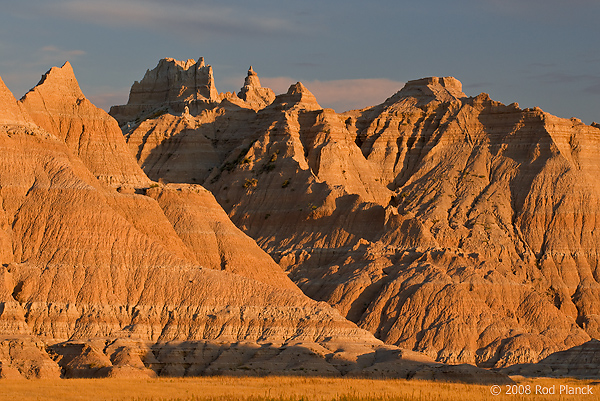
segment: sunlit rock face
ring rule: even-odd
[[[198,182],[209,188],[237,226],[247,233],[284,268],[295,283],[311,298],[328,302],[344,315],[385,342],[426,353],[437,361],[495,367],[536,361],[599,336],[598,252],[600,248],[598,161],[600,130],[577,121],[557,118],[537,109],[523,109],[491,100],[487,94],[467,98],[455,77],[432,77],[413,81],[378,106],[340,114],[321,108],[315,98],[300,82],[258,110],[227,100],[192,116],[167,114],[124,129],[126,139],[142,168],[151,178],[183,183]]]
[[[274,101],[275,95],[273,91],[269,88],[263,88],[260,83],[260,80],[257,73],[253,69],[250,65],[244,85],[238,94],[238,97],[256,109],[261,109]]]
[[[274,374],[408,376],[430,371],[443,378],[449,374],[428,356],[387,345],[342,316],[335,307],[307,298],[272,258],[233,224],[212,194],[199,184],[154,182],[142,171],[113,118],[90,103],[81,91],[69,63],[46,72],[39,84],[18,102],[0,80],[0,299],[0,378],[117,377],[184,376],[206,374]],[[256,112],[241,99],[227,95],[218,104],[239,102],[249,114]],[[203,65],[174,63],[181,69],[203,71]],[[184,110],[178,121],[193,121],[192,112]]]
[[[209,103],[218,99],[218,94],[214,84],[213,72],[211,65],[206,65],[202,57],[197,62],[191,59],[184,62],[169,58],[164,58],[153,70],[147,70],[142,80],[134,83],[131,89],[127,105],[112,107],[110,113],[120,124],[131,121],[141,114],[155,113],[172,109],[181,111],[188,105],[196,105],[200,103]]]

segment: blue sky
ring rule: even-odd
[[[600,0],[505,0],[335,1],[261,0],[257,1],[127,0],[0,0],[0,75],[18,99],[33,86],[48,69],[69,60],[86,96],[101,107],[125,103],[131,84],[165,57],[183,59],[202,57],[213,66],[217,89],[222,92],[239,90],[248,67],[252,65],[264,84],[281,94],[295,81],[301,81],[315,94],[321,105],[340,111],[380,103],[400,89],[405,81],[428,76],[454,76],[462,82],[464,93],[473,96],[486,91],[493,99],[506,103],[518,102],[521,107],[537,107],[563,118],[577,117],[588,123],[600,120],[600,23]]]

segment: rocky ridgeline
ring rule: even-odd
[[[424,355],[387,345],[346,319],[333,306],[306,297],[266,252],[234,225],[210,192],[198,184],[154,182],[140,169],[115,120],[89,102],[82,93],[69,63],[46,72],[39,84],[18,102],[0,80],[0,378],[15,378],[187,376],[205,374],[247,374],[356,375],[502,381],[505,375],[488,374],[472,366],[449,368]],[[177,84],[190,84],[190,91],[149,84],[164,78],[163,70],[147,74],[130,99],[144,104],[144,93],[164,92],[145,102],[153,107],[168,98],[168,113],[139,123],[138,128],[152,121],[173,125],[173,132],[182,127],[201,129],[188,109],[175,116],[170,107],[178,103],[169,96],[183,96],[185,105],[204,102],[208,109],[201,115],[217,119],[220,112],[211,102],[212,90],[202,85],[210,70],[201,64],[166,61],[160,63],[180,75]],[[269,91],[259,91],[258,82],[250,72],[244,99],[229,94],[216,104],[230,108],[238,101],[248,115],[254,114],[258,95],[267,100]]]
[[[182,111],[186,105],[195,105],[199,103],[209,103],[217,100],[218,96],[214,83],[212,67],[204,64],[204,59],[200,58],[197,62],[191,59],[183,62],[168,58],[160,61],[159,65],[154,70],[148,70],[141,81],[136,81],[131,89],[127,106],[115,106],[111,108],[111,114],[118,120],[130,120],[149,113],[157,114],[172,108]]]
[[[585,343],[600,335],[599,204],[600,130],[575,119],[560,119],[537,109],[523,109],[494,101],[486,94],[466,96],[458,79],[433,77],[408,82],[404,88],[379,105],[340,114],[320,106],[315,98],[300,82],[261,107],[246,102],[242,96],[225,96],[185,113],[172,109],[157,117],[120,120],[128,145],[150,179],[181,183],[200,183],[212,192],[234,222],[276,260],[298,286],[311,298],[328,302],[343,315],[388,344],[422,352],[442,363],[468,363],[497,368],[537,362],[554,354]],[[256,81],[251,69],[245,87]]]
[[[216,106],[226,99],[230,103],[241,105],[255,109],[259,109],[271,103],[275,97],[271,89],[261,87],[260,81],[257,75],[250,66],[244,85],[238,94],[232,93],[218,93],[214,83],[212,66],[206,64],[201,56],[197,62],[191,59],[184,62],[168,58],[161,60],[154,70],[148,70],[141,81],[136,81],[131,88],[128,103],[124,105],[111,107],[110,114],[121,124],[127,123],[134,125],[148,118],[152,119],[167,113],[198,113]]]

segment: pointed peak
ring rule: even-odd
[[[43,75],[40,81],[32,90],[33,91],[39,88],[44,87],[51,88],[50,90],[57,92],[74,96],[78,98],[85,98],[85,97],[79,86],[78,82],[76,78],[71,64],[67,60],[62,67],[53,67]]]
[[[302,93],[310,94],[312,97],[312,93],[300,82],[296,82],[298,83],[291,85],[289,89],[288,90],[287,94],[291,95],[298,94],[304,94]]]
[[[297,106],[304,109],[311,110],[318,110],[323,108],[318,103],[315,97],[300,81],[290,86],[286,94],[278,95],[274,103],[281,104],[286,108]]]
[[[17,101],[14,97],[14,96],[7,86],[5,84],[1,77],[0,78],[0,99],[3,100],[11,100],[15,102]]]
[[[30,118],[19,106],[13,94],[5,84],[0,76],[0,124],[21,124],[30,122]]]
[[[69,61],[65,61],[65,63],[59,68],[62,70],[67,72],[71,71],[69,72],[74,75],[74,72],[72,66]]]
[[[266,106],[272,103],[275,98],[274,92],[269,88],[263,88],[261,85],[260,80],[256,72],[254,71],[252,66],[250,66],[247,73],[247,77],[245,78],[244,85],[238,94],[238,97],[246,102],[256,109],[264,108]]]
[[[49,76],[51,75],[64,77],[70,79],[75,79],[75,76],[73,68],[70,62],[66,61],[61,67],[52,67],[45,75],[45,76]]]
[[[261,88],[261,86],[259,78],[257,73],[253,70],[252,66],[250,66],[247,73],[247,77],[245,78],[244,87],[248,87]]]

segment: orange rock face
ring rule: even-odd
[[[0,377],[149,377],[157,375],[240,374],[360,374],[368,368],[378,366],[370,375],[411,375],[438,367],[430,357],[384,345],[367,331],[347,320],[327,303],[315,301],[304,295],[282,270],[253,240],[235,227],[211,193],[198,184],[179,184],[151,181],[138,166],[114,120],[84,97],[68,63],[45,74],[41,82],[18,103],[0,80],[0,259]],[[185,125],[191,115],[168,117]],[[246,114],[257,114],[249,105]]]
[[[225,100],[184,115],[174,111],[130,125],[121,124],[128,143],[148,177],[182,183],[199,182],[212,192],[234,222],[272,256],[309,297],[328,302],[348,318],[387,343],[423,352],[439,361],[499,367],[532,362],[600,336],[597,306],[600,302],[598,253],[600,249],[598,169],[600,130],[576,120],[564,120],[535,109],[520,109],[517,104],[503,105],[485,94],[467,98],[458,79],[434,77],[413,81],[380,105],[341,114],[320,107],[313,95],[299,83],[261,109]]]
[[[149,180],[130,156],[117,123],[107,113],[93,105],[83,94],[73,72],[71,65],[67,62],[62,68],[54,67],[43,76],[39,84],[24,96],[18,104],[25,108],[36,124],[47,132],[62,140],[74,154],[80,158],[97,178],[109,184],[128,184],[140,186],[149,185]]]
[[[111,110],[111,114],[119,121],[130,121],[143,115],[162,113],[168,108],[175,108],[182,112],[185,106],[194,106],[198,103],[208,103],[217,100],[218,94],[214,84],[213,74],[211,65],[205,65],[202,57],[196,62],[191,59],[184,62],[168,58],[162,60],[155,69],[147,71],[143,79],[132,86],[129,97],[128,104],[124,106],[114,106]]]

